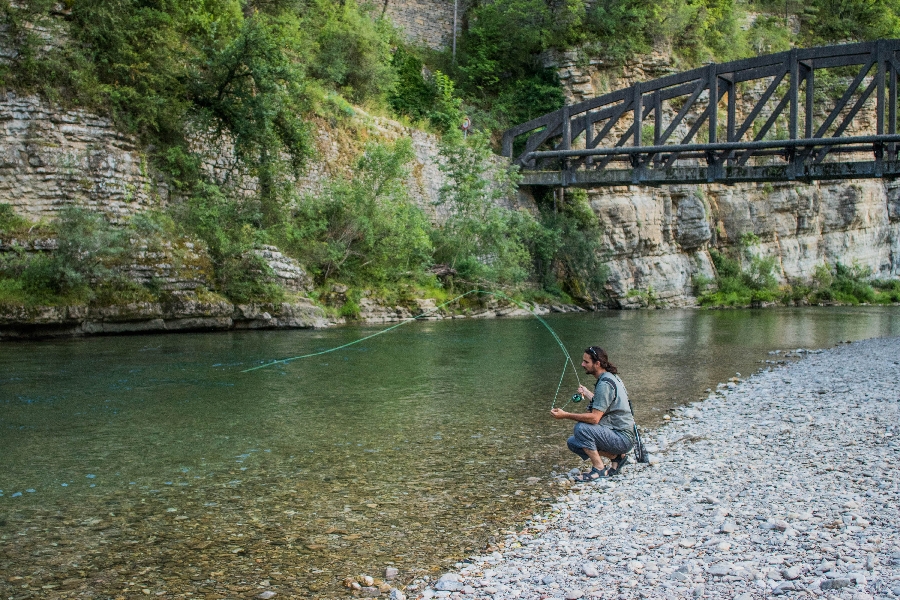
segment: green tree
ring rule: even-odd
[[[193,77],[192,96],[202,120],[233,138],[236,157],[258,177],[264,224],[274,224],[280,217],[278,179],[282,165],[281,152],[287,153],[293,172],[298,173],[313,149],[308,126],[300,117],[307,109],[304,76],[296,60],[304,48],[295,35],[287,35],[285,31],[296,31],[300,26],[296,20],[287,18],[271,21],[255,14],[243,23],[237,36],[222,48],[211,52]]]
[[[306,13],[305,25],[313,33],[316,46],[309,64],[311,74],[358,103],[371,98],[378,100],[390,93],[396,83],[396,72],[391,66],[391,51],[394,40],[393,28],[388,20],[376,17],[372,6],[351,0],[336,2],[329,0],[311,0]]]
[[[893,38],[900,35],[900,3],[895,0],[811,0],[800,13],[801,21],[801,31],[805,44],[813,45],[843,41],[863,41],[884,38]]]
[[[295,208],[291,226],[286,233],[288,246],[301,256],[320,284],[332,279],[359,285],[374,284],[378,285],[421,278],[430,260],[432,247],[428,235],[429,225],[424,213],[410,201],[406,187],[409,170],[408,165],[414,156],[410,139],[403,139],[391,144],[370,143],[355,163],[353,179],[336,178],[331,180],[320,196],[302,198]]]
[[[444,224],[434,230],[435,262],[445,264],[457,271],[459,280],[468,285],[485,285],[518,286],[530,276],[531,256],[526,241],[537,233],[538,224],[529,213],[503,207],[498,203],[513,196],[516,178],[516,174],[493,161],[487,137],[483,135],[474,135],[465,140],[457,133],[445,135],[441,148],[441,155],[444,161],[441,167],[448,181],[440,190],[441,202],[449,214]]]

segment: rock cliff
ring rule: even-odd
[[[601,188],[589,190],[590,203],[605,229],[604,249],[611,272],[607,287],[615,307],[636,307],[654,303],[672,306],[693,305],[698,277],[712,278],[715,274],[709,252],[710,248],[726,249],[738,245],[743,235],[752,232],[760,241],[753,246],[757,255],[776,258],[777,275],[782,281],[810,279],[817,265],[841,263],[865,266],[880,278],[900,277],[900,187],[893,182],[858,181],[849,183],[779,184],[654,188]]]

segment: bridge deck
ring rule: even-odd
[[[619,169],[554,171],[528,170],[522,172],[521,185],[563,187],[585,187],[639,185],[658,186],[662,185],[722,183],[731,184],[743,182],[767,182],[863,179],[900,177],[900,161],[883,161],[879,170],[874,162],[860,162],[832,163],[804,166],[802,172],[798,172],[791,165],[702,167],[674,167],[666,169]]]

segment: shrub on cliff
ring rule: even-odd
[[[354,102],[379,101],[395,87],[396,74],[391,65],[391,51],[396,42],[393,26],[387,19],[379,18],[372,4],[350,0],[335,3],[331,0],[309,0],[300,11],[304,18],[304,28],[310,32],[313,44],[307,62],[310,75],[339,91]]]
[[[740,259],[734,258],[714,249],[710,249],[710,255],[716,268],[715,289],[702,293],[698,300],[701,305],[710,306],[745,306],[763,302],[772,302],[780,297],[780,291],[773,272],[775,264],[775,259],[756,256],[749,252],[749,248],[745,244],[742,250],[745,256],[745,266]]]
[[[431,232],[435,248],[434,263],[446,264],[457,273],[449,282],[470,286],[496,286],[517,287],[530,277],[532,258],[527,245],[540,226],[530,213],[500,206],[501,201],[513,197],[516,173],[507,166],[493,161],[487,137],[483,135],[473,135],[466,140],[454,131],[443,138],[440,151],[444,161],[440,166],[447,180],[440,192],[441,204],[450,215],[442,225]]]
[[[422,278],[431,258],[431,245],[428,235],[429,224],[423,212],[410,200],[406,187],[410,163],[414,156],[411,141],[405,138],[393,143],[370,143],[355,163],[352,178],[335,177],[328,182],[321,194],[299,199],[282,234],[285,246],[301,258],[320,286],[331,278],[358,285],[381,285]]]
[[[49,226],[56,234],[57,250],[28,255],[23,252],[6,253],[0,260],[0,279],[6,280],[7,301],[11,300],[10,294],[17,298],[19,303],[33,304],[84,303],[96,299],[99,291],[130,288],[134,286],[120,275],[117,268],[129,260],[132,250],[129,230],[112,226],[102,215],[81,208],[66,208]]]
[[[0,203],[0,235],[10,235],[21,232],[26,231],[32,223],[18,215],[10,205],[4,203]]]
[[[539,233],[532,238],[532,250],[535,274],[544,291],[562,292],[585,303],[600,304],[606,296],[605,284],[609,275],[609,269],[603,262],[602,251],[603,245],[602,228],[588,201],[586,191],[578,189],[569,189],[560,203],[555,197],[544,198],[539,202],[541,227]]]

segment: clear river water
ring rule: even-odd
[[[139,597],[245,598],[271,588],[282,597],[347,598],[342,579],[368,573],[378,579],[389,565],[398,569],[400,586],[423,574],[435,574],[468,555],[495,547],[505,532],[543,509],[563,491],[551,476],[580,464],[564,445],[572,423],[555,421],[548,416],[565,362],[562,350],[536,318],[416,322],[341,351],[246,373],[240,371],[272,359],[320,351],[368,335],[384,327],[87,338],[0,344],[0,598]],[[745,376],[766,366],[770,350],[829,347],[843,341],[900,334],[900,307],[829,307],[805,309],[618,311],[550,316],[546,318],[578,363],[586,345],[601,344],[620,369],[642,426],[657,426],[668,408],[707,396],[705,391],[739,372]],[[556,406],[566,403],[578,384],[569,368]],[[579,370],[580,382],[594,383]]]

